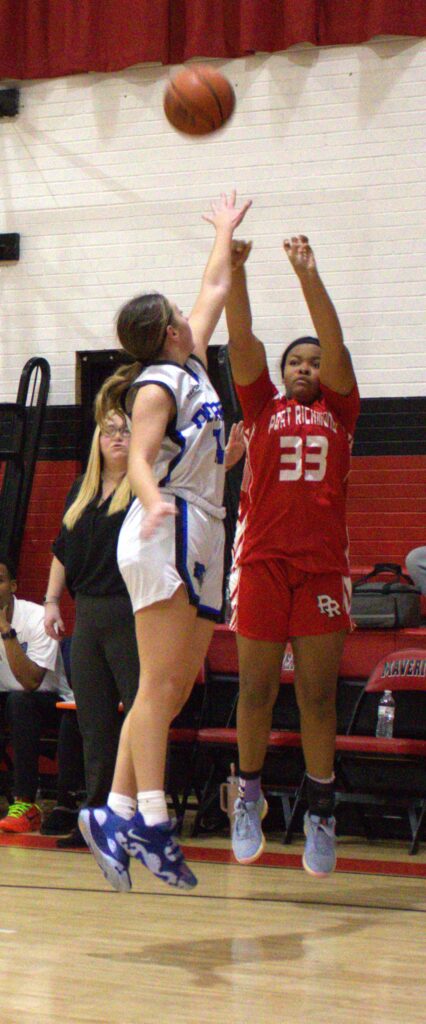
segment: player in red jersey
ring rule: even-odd
[[[234,241],[234,268],[232,289],[226,304],[231,368],[244,417],[247,451],[231,577],[232,627],[237,633],[240,676],[240,689],[237,718],[239,751],[240,785],[233,826],[233,848],[237,861],[247,864],[259,858],[264,846],[261,821],[268,809],[261,790],[261,777],[286,642],[292,640],[296,688],[307,777],[308,812],[305,816],[306,843],[303,864],[308,873],[324,878],[335,867],[334,758],[336,723],[336,685],[345,634],[350,627],[350,582],[345,507],[352,438],[359,410],[359,395],[349,352],[345,347],[337,313],[322,282],[307,236],[301,235],[284,241],[284,249],[298,278],[318,337],[299,337],[288,346],[280,362],[285,392],[280,395],[269,377],[264,345],[254,336],[244,266],[251,244]]]

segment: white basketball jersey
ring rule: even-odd
[[[172,362],[158,362],[144,369],[132,386],[138,388],[151,384],[157,384],[166,389],[173,397],[176,408],[176,415],[169,425],[153,468],[155,478],[159,486],[165,493],[178,496],[202,508],[216,517],[224,518],[223,498],[225,475],[225,442],[223,409],[217,394],[211,383],[206,369],[196,356],[190,356],[184,367]]]

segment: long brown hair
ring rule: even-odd
[[[95,412],[98,423],[123,405],[124,396],[145,366],[155,361],[161,353],[167,334],[167,327],[173,324],[173,309],[167,298],[160,293],[153,292],[137,296],[127,302],[120,310],[117,317],[117,334],[124,350],[137,359],[134,363],[119,367],[115,373],[104,382],[96,399]]]

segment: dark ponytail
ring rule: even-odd
[[[96,397],[94,407],[94,413],[96,422],[99,426],[110,416],[116,413],[120,415],[127,414],[125,401],[128,390],[142,371],[143,365],[139,361],[129,365],[127,364],[122,366],[103,383]]]

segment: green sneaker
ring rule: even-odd
[[[40,808],[34,803],[30,803],[22,801],[16,801],[10,805],[6,816],[0,820],[0,830],[9,833],[26,833],[40,830],[42,817]]]

